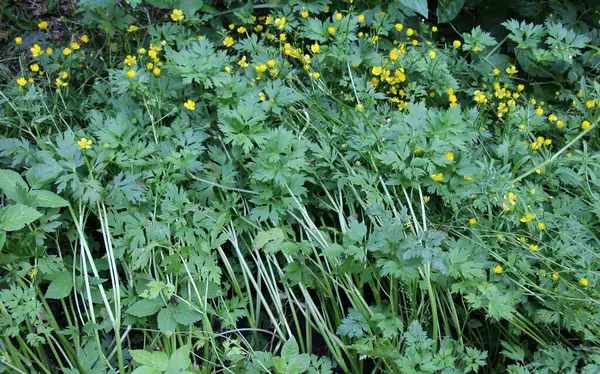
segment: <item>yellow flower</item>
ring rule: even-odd
[[[457,49],[461,47],[462,44],[461,41],[457,40],[454,40],[453,43],[453,47]]]
[[[408,28],[406,34],[406,35],[410,37],[410,36],[414,35],[414,30],[412,28]]]
[[[30,50],[32,53],[33,57],[37,57],[43,54],[43,52],[39,45],[38,44],[34,44],[32,48]]]
[[[334,34],[336,30],[334,26],[333,28],[332,26],[328,28],[328,32],[331,34]]]
[[[470,176],[463,176],[463,179],[467,181],[473,181],[474,179]]]
[[[132,79],[135,77],[136,73],[134,70],[131,69],[127,72],[127,76]]]
[[[470,225],[475,225],[477,223],[477,219],[473,217],[473,218],[470,219],[469,222]]]
[[[454,155],[453,152],[447,152],[445,155],[446,160],[451,161],[455,160],[454,159]]]
[[[68,73],[63,71],[63,72],[60,73],[61,78],[63,79],[67,79],[68,77]]]
[[[322,75],[318,72],[313,72],[311,75],[311,76],[313,79],[317,79]]]
[[[548,116],[548,120],[552,122],[553,122],[557,120],[557,116],[555,114],[551,114]]]
[[[33,72],[38,72],[39,70],[40,69],[38,64],[31,64],[30,66],[30,70]]]
[[[559,279],[559,275],[556,273],[552,273],[552,275],[551,275],[553,280],[556,281]]]
[[[436,54],[435,50],[430,50],[428,54],[431,59],[435,59],[436,58]]]
[[[128,33],[129,31],[129,33],[137,31],[140,28],[134,25],[130,25],[127,30]]]
[[[588,285],[588,280],[585,278],[580,278],[579,280],[579,284],[585,287],[589,286]]]
[[[226,47],[231,47],[234,43],[234,41],[232,37],[228,36],[224,38],[223,43]]]
[[[318,43],[314,43],[310,48],[313,53],[315,54],[319,53],[320,49],[320,45]]]
[[[395,61],[396,60],[399,58],[398,51],[398,50],[394,48],[394,49],[391,50],[389,54],[390,59]]]
[[[360,14],[357,18],[357,20],[359,23],[363,23],[365,21],[365,17],[364,14]]]
[[[536,112],[536,115],[541,116],[543,115],[544,111],[542,107],[540,106],[538,106],[535,112]]]
[[[267,69],[267,65],[263,63],[256,66],[255,65],[255,70],[260,73],[262,73],[266,71]]]
[[[17,37],[15,38],[15,42],[17,45],[21,45],[22,43],[22,39],[21,37]]]
[[[270,68],[274,68],[276,65],[276,61],[274,60],[269,60],[268,59],[267,64],[269,67]]]
[[[155,65],[151,62],[149,62],[146,64],[146,68],[149,70],[151,70],[154,66]]]
[[[495,274],[499,274],[503,272],[503,270],[502,266],[498,264],[493,270]]]
[[[517,86],[517,90],[520,92],[524,90],[525,88],[526,87],[522,84],[520,84]]]
[[[78,43],[74,42],[72,42],[71,45],[70,45],[73,50],[77,50],[80,49],[80,45]]]
[[[500,74],[500,70],[498,68],[494,68],[493,70],[493,74],[495,75],[499,75]]]
[[[91,148],[92,140],[89,140],[83,137],[76,143],[83,149],[89,149]]]
[[[593,109],[595,106],[596,105],[594,101],[592,100],[588,100],[585,105],[589,109]]]
[[[280,30],[284,28],[286,23],[286,18],[284,17],[280,18],[282,19],[277,18],[276,20],[275,18],[275,24]]]
[[[144,48],[139,48],[138,51],[139,54],[146,54],[147,50]]]
[[[21,77],[16,80],[16,81],[19,86],[22,86],[26,85],[27,81],[24,77]]]
[[[196,103],[190,99],[189,99],[185,102],[184,103],[184,107],[189,110],[194,112]]]
[[[286,41],[287,37],[288,36],[284,33],[282,33],[279,35],[279,39],[282,41]]]
[[[182,10],[176,9],[174,9],[171,15],[171,19],[176,22],[182,20],[184,17]]]
[[[397,23],[396,25],[395,23],[395,28],[398,32],[402,31],[403,27],[403,24],[399,23]]]
[[[137,59],[136,56],[127,55],[124,61],[124,63],[128,66],[130,66],[137,63]]]
[[[355,110],[359,112],[363,110],[364,108],[365,107],[361,104],[357,104],[355,107]]]
[[[439,182],[443,180],[444,176],[444,174],[442,173],[436,173],[438,174],[433,174],[431,175],[431,179],[435,182]]]
[[[201,40],[204,39],[204,35],[198,35],[197,38],[197,40]]]
[[[433,26],[432,28],[432,32],[434,33],[438,31],[438,30],[437,26]]]
[[[34,82],[34,78],[33,77],[29,77],[27,81],[29,81],[27,82],[33,84]]]
[[[531,213],[529,213],[525,215],[520,219],[520,222],[524,223],[529,222],[536,218],[536,215]]]
[[[430,196],[426,195],[422,197],[424,198],[423,199],[425,203],[428,203],[430,200]]]
[[[302,19],[303,18],[307,18],[309,16],[309,12],[308,11],[305,11],[301,12]]]
[[[506,72],[510,75],[513,75],[517,73],[518,71],[515,66],[516,65],[511,65],[510,67],[506,68]]]
[[[341,20],[343,16],[342,15],[341,13],[336,13],[335,15],[335,19],[339,21],[340,20]]]
[[[233,24],[229,24],[229,26],[228,26],[230,30],[233,30],[235,28],[235,24],[231,23]]]
[[[591,125],[590,121],[584,120],[581,125],[581,128],[585,130],[586,129],[588,129]]]
[[[536,252],[538,250],[539,246],[534,244],[532,244],[529,246],[529,250],[532,252]]]
[[[70,48],[65,47],[62,52],[63,54],[63,55],[67,56],[71,54],[72,52]]]
[[[543,223],[539,223],[537,227],[539,229],[537,230],[544,231],[546,229],[546,225]]]
[[[38,23],[38,28],[43,30],[46,29],[47,29],[48,25],[49,24],[45,21],[41,21],[43,22]]]
[[[241,34],[246,32],[246,28],[242,26],[240,26],[239,28],[238,26],[237,32]]]
[[[380,76],[382,72],[382,67],[380,66],[374,66],[372,69],[372,74],[376,76]]]
[[[417,46],[418,45],[418,41],[417,39],[413,39],[411,42],[411,43],[413,46]]]
[[[87,43],[89,42],[89,38],[88,36],[84,34],[84,35],[81,36],[80,39],[83,43]]]
[[[56,78],[55,82],[58,87],[64,87],[68,85],[68,83],[63,81],[59,78]]]
[[[556,124],[559,129],[563,128],[565,124],[564,121],[560,120],[558,120]]]
[[[152,71],[153,74],[157,76],[161,73],[161,69],[157,67],[155,67]]]

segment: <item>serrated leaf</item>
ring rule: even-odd
[[[421,15],[426,18],[428,18],[428,7],[427,0],[399,0],[399,3],[411,11]]]
[[[150,300],[141,300],[136,302],[130,307],[125,311],[133,316],[140,317],[144,317],[152,315],[159,311],[160,307],[154,301]]]
[[[157,319],[159,330],[164,333],[174,333],[177,325],[177,321],[173,318],[171,309],[166,308],[162,308],[159,313]]]
[[[167,354],[163,352],[151,352],[143,350],[129,350],[129,352],[135,361],[140,364],[155,368],[161,371],[166,370],[168,364],[169,358]]]
[[[452,21],[459,13],[464,6],[465,0],[439,0],[438,5],[436,12],[437,20],[438,18],[438,23],[446,23]]]
[[[65,207],[69,205],[68,201],[56,194],[50,191],[44,190],[33,190],[29,192],[34,198],[35,204],[40,207],[55,208]]]
[[[299,347],[295,338],[295,337],[292,336],[283,346],[281,352],[281,358],[287,360],[298,355],[299,353]]]
[[[168,365],[166,369],[166,373],[171,374],[179,373],[188,368],[191,364],[190,355],[190,351],[187,346],[183,346],[175,351],[170,358],[168,362]]]
[[[16,204],[3,208],[0,217],[0,229],[7,231],[14,231],[22,229],[28,224],[33,222],[43,215],[35,209],[21,204]]]
[[[345,234],[347,238],[354,242],[360,242],[366,237],[367,228],[365,224],[361,222],[358,222],[355,218],[349,222],[348,229]]]
[[[28,186],[23,179],[16,171],[10,170],[0,169],[0,190],[8,197],[13,200],[16,198],[17,186],[19,186],[27,190]]]
[[[47,289],[45,295],[46,298],[55,299],[61,299],[67,297],[71,292],[73,288],[73,282],[72,273],[64,271],[56,274]]]
[[[189,306],[185,303],[181,302],[175,307],[174,307],[171,315],[177,323],[185,325],[190,325],[198,321],[202,318],[201,314],[194,310]]]

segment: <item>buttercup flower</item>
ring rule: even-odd
[[[581,125],[581,128],[585,130],[586,129],[588,129],[591,125],[590,121],[584,120]]]
[[[195,109],[195,102],[190,99],[189,99],[185,102],[184,103],[184,107],[189,110],[192,111],[196,110]]]
[[[22,43],[22,39],[21,37],[17,37],[15,38],[15,42],[17,45],[21,45]]]
[[[223,43],[226,47],[231,47],[234,43],[234,41],[232,37],[228,36],[224,38]]]
[[[184,17],[182,10],[178,9],[174,9],[170,17],[171,17],[172,20],[177,22],[178,21],[182,20]]]
[[[67,56],[71,54],[72,52],[73,51],[69,48],[64,48],[62,52],[63,54],[63,55]]]
[[[382,72],[382,67],[380,66],[376,66],[372,68],[372,74],[376,76],[380,76]]]
[[[470,219],[469,222],[470,225],[475,225],[477,223],[477,219],[473,217],[473,218]]]
[[[127,73],[127,76],[132,79],[136,76],[136,72],[134,70],[130,69]]]
[[[449,161],[453,161],[454,160],[454,156],[453,152],[447,152],[445,155],[445,159]]]
[[[583,286],[583,287],[587,287],[589,283],[587,279],[584,277],[579,279],[579,284]]]
[[[442,173],[436,173],[438,174],[433,174],[431,175],[431,179],[435,182],[439,182],[443,180],[444,176],[444,174]]]
[[[137,31],[139,29],[138,27],[134,25],[130,25],[127,30],[128,33],[129,31],[129,33]]]
[[[77,141],[77,144],[83,149],[89,149],[91,148],[92,140],[89,140],[84,137]]]
[[[38,44],[34,44],[32,48],[30,48],[30,50],[32,53],[33,57],[37,57],[43,54],[43,51]]]
[[[26,85],[27,81],[24,77],[21,77],[16,80],[16,81],[19,86],[22,86]]]
[[[49,24],[45,21],[41,21],[43,22],[38,23],[38,28],[43,30],[46,29],[47,29],[48,25]]]
[[[499,274],[503,272],[503,270],[502,266],[498,264],[494,269],[493,268],[495,274]]]
[[[124,61],[124,63],[128,66],[132,66],[130,65],[136,64],[137,60],[136,56],[127,55]]]
[[[453,43],[453,47],[457,49],[461,47],[462,44],[461,41],[457,40],[454,40]]]

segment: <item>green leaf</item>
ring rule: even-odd
[[[420,14],[426,18],[428,18],[428,9],[427,0],[399,0],[399,3],[405,7],[409,10],[414,12]]]
[[[132,373],[133,374],[159,374],[163,373],[159,370],[153,367],[149,366],[143,366],[135,369]]]
[[[286,360],[296,356],[299,354],[299,347],[295,338],[293,336],[283,345],[281,353],[281,358],[286,359]]]
[[[6,240],[6,231],[0,230],[0,251],[3,248]]]
[[[33,222],[43,215],[35,209],[21,204],[17,204],[6,207],[1,210],[0,221],[0,229],[7,231],[14,231],[19,230],[25,227],[25,225]]]
[[[47,289],[45,295],[46,298],[55,299],[61,299],[67,297],[71,292],[73,288],[73,282],[72,273],[64,271],[53,275],[54,279],[50,284]]]
[[[50,191],[44,190],[33,190],[29,192],[33,198],[34,197],[35,204],[40,207],[55,208],[65,207],[69,205],[68,201],[64,199],[58,195]]]
[[[436,15],[439,23],[446,23],[451,21],[457,16],[464,5],[465,0],[439,0],[438,7],[436,11]]]
[[[169,358],[167,354],[163,352],[151,352],[143,350],[129,350],[129,352],[136,362],[143,365],[151,366],[163,371],[166,369]]]
[[[187,346],[183,346],[175,351],[170,358],[168,362],[168,365],[166,369],[166,374],[173,374],[182,372],[186,369],[191,365],[190,354],[189,348]]]
[[[267,231],[262,231],[258,233],[254,239],[253,246],[253,250],[258,250],[262,249],[266,245],[271,242],[279,242],[283,241],[284,237],[283,231],[279,228],[274,228]]]
[[[287,365],[287,372],[294,373],[304,373],[309,367],[311,362],[309,354],[302,354],[289,358]]]
[[[354,219],[348,224],[348,229],[345,234],[347,238],[354,242],[360,242],[364,239],[366,235],[367,229],[365,224]]]
[[[130,307],[125,311],[133,316],[140,317],[144,317],[152,315],[159,311],[160,307],[152,300],[141,300],[136,302]]]
[[[199,0],[180,0],[178,6],[174,9],[181,9],[186,16],[192,16],[198,9],[202,8],[203,4],[203,1]]]
[[[185,325],[190,325],[198,321],[202,318],[202,315],[183,302],[181,302],[174,308],[172,312],[172,316],[176,322]]]
[[[171,309],[165,308],[160,310],[157,318],[158,326],[160,331],[166,333],[172,333],[175,331],[177,323],[175,319],[173,318]]]
[[[27,190],[28,186],[21,176],[15,171],[11,170],[0,169],[0,190],[2,190],[7,197],[14,200],[16,196],[17,186],[19,186]]]

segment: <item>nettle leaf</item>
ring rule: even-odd
[[[171,314],[174,320],[178,323],[185,325],[190,325],[198,321],[202,318],[202,315],[187,304],[181,301],[176,307],[172,308],[172,312]]]
[[[173,318],[172,312],[173,308],[164,308],[160,310],[157,318],[158,326],[159,330],[164,333],[174,333],[178,322]]]
[[[16,172],[12,170],[8,170],[0,169],[0,190],[8,197],[13,200],[15,200],[17,193],[17,186],[19,186],[27,191],[28,186],[20,175]]]
[[[160,306],[155,302],[151,300],[141,300],[136,302],[130,307],[125,311],[133,316],[140,317],[144,317],[149,316],[154,314],[160,310]]]
[[[28,224],[33,222],[43,215],[35,209],[21,204],[17,204],[6,207],[0,208],[0,228],[6,231],[14,231],[22,229]]]
[[[459,13],[464,6],[465,0],[439,0],[438,7],[436,11],[436,15],[439,23],[446,23],[452,21]]]
[[[45,296],[46,298],[55,299],[61,299],[67,297],[71,292],[73,288],[73,275],[69,272],[64,271],[62,272],[53,274],[50,278],[53,279],[46,291]]]

